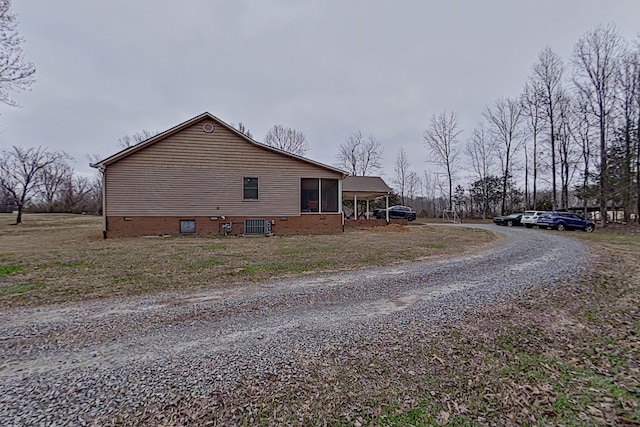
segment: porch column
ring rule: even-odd
[[[318,213],[322,213],[322,186],[321,182],[322,180],[320,177],[318,180]]]
[[[357,201],[357,194],[354,194],[354,220],[357,220],[358,218]]]
[[[369,199],[367,199],[366,204],[367,208],[366,219],[369,220],[370,218],[369,219],[370,213],[370,203]]]
[[[342,183],[342,179],[341,179],[339,180],[338,181],[338,212],[343,213],[343,200]],[[343,218],[344,220],[344,216],[343,214]]]
[[[386,221],[388,225],[390,219],[389,218],[389,194],[387,194],[386,197]]]

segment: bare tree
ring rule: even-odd
[[[93,213],[102,214],[103,200],[103,183],[102,176],[97,174],[90,178],[89,186],[90,186],[86,197],[88,204],[88,209]]]
[[[640,34],[636,39],[635,47],[636,57],[635,55],[636,67],[636,76],[638,83],[636,89],[636,111],[637,115],[636,126],[636,157],[635,161],[636,179],[636,221],[640,224]]]
[[[531,79],[531,81],[525,85],[521,98],[523,113],[523,117],[527,118],[528,135],[531,137],[532,153],[532,187],[532,207],[537,210],[537,193],[538,171],[538,137],[542,131],[544,118],[543,99],[543,88],[538,81]],[[525,168],[526,173],[525,180],[526,185],[528,188],[528,159],[527,157]],[[526,188],[525,195],[527,199],[527,206],[529,204],[528,192]],[[525,147],[526,154],[528,143]]]
[[[78,175],[72,175],[65,183],[62,202],[65,211],[70,212],[84,212],[88,206],[93,208],[90,195],[92,190],[92,180],[90,177]]]
[[[617,126],[617,138],[623,146],[622,184],[621,188],[625,222],[630,221],[632,195],[634,191],[634,164],[637,157],[638,141],[633,133],[636,120],[640,120],[640,51],[632,51],[623,55],[616,75],[618,110],[619,122]]]
[[[557,204],[556,137],[556,122],[558,119],[560,98],[562,93],[562,79],[564,71],[564,65],[560,57],[547,46],[538,56],[538,61],[534,64],[533,69],[532,81],[536,88],[540,90],[541,99],[540,99],[549,136],[551,160],[552,199],[553,209],[557,209]]]
[[[495,147],[490,140],[488,132],[483,123],[480,123],[474,130],[470,139],[465,147],[466,153],[469,158],[475,177],[481,184],[483,204],[482,209],[482,218],[485,219],[488,212],[490,211],[488,186],[489,182],[488,178],[491,176],[495,165]]]
[[[51,211],[56,201],[56,199],[60,197],[64,187],[67,183],[74,175],[72,167],[62,159],[61,160],[50,164],[41,170],[41,184],[39,190],[39,194],[47,209]]]
[[[590,186],[592,178],[591,168],[594,160],[592,147],[593,143],[593,126],[590,120],[591,116],[589,112],[590,110],[588,99],[584,97],[582,93],[578,92],[573,103],[573,116],[576,123],[571,129],[572,133],[572,137],[580,148],[580,156],[582,180],[578,193],[583,202],[583,214],[587,215],[588,202],[592,197]]]
[[[514,155],[520,144],[520,139],[521,133],[519,129],[519,125],[521,120],[522,108],[521,104],[516,99],[510,98],[502,98],[495,102],[493,109],[487,107],[483,114],[489,125],[489,129],[497,143],[496,148],[502,164],[502,192],[501,215],[505,215],[508,182],[511,176],[512,163]]]
[[[606,226],[607,212],[607,142],[610,118],[615,105],[615,76],[619,63],[619,59],[624,50],[622,41],[614,24],[605,26],[599,26],[587,32],[575,45],[572,60],[575,70],[573,81],[577,89],[588,102],[591,114],[597,119],[599,134],[600,168],[599,174],[600,200],[600,215],[602,226]]]
[[[160,133],[156,131],[151,131],[144,129],[141,131],[135,133],[131,135],[126,135],[119,138],[117,146],[122,149],[125,149],[131,146],[136,145]]]
[[[452,209],[453,197],[453,180],[458,160],[459,151],[458,144],[458,137],[461,132],[458,128],[458,118],[456,113],[452,111],[451,113],[443,112],[437,115],[432,115],[428,127],[424,132],[424,138],[434,162],[445,169],[448,181],[448,193],[449,209]]]
[[[90,206],[90,210],[95,213],[102,213],[103,201],[103,194],[104,178],[102,169],[98,168],[96,172],[90,181],[90,188],[87,194],[87,198]],[[95,153],[92,154],[88,153],[84,156],[89,162],[90,165],[94,165],[98,163],[102,160],[102,156]]]
[[[359,152],[360,175],[365,176],[373,173],[382,169],[382,145],[373,135],[369,135],[362,143]]]
[[[237,128],[238,130],[249,138],[251,139],[253,138],[252,134],[248,128],[241,122],[239,122]]]
[[[12,200],[13,200],[9,193],[8,193],[4,187],[0,186],[0,212],[8,212],[8,209],[12,207]]]
[[[560,170],[560,186],[561,192],[560,203],[561,209],[565,210],[569,208],[569,186],[577,165],[576,151],[574,146],[575,139],[573,136],[575,133],[574,129],[575,124],[580,122],[579,117],[574,115],[574,110],[573,101],[566,93],[561,95],[561,100],[558,106],[558,116],[556,130],[555,130]]]
[[[337,161],[336,166],[343,169],[353,176],[364,176],[371,175],[382,169],[382,153],[383,151],[381,143],[373,136],[366,137],[359,131],[348,136],[343,144],[340,145],[339,151],[336,157]]]
[[[265,144],[296,155],[302,156],[308,151],[308,144],[305,136],[303,133],[292,128],[286,128],[280,124],[276,124],[270,129],[265,137]]]
[[[9,97],[10,92],[24,90],[28,89],[35,81],[35,68],[33,64],[25,61],[22,47],[23,39],[17,34],[17,20],[15,14],[12,12],[10,0],[0,0],[0,101],[8,105],[17,106],[17,103]]]
[[[408,189],[409,183],[409,178],[411,171],[409,170],[410,164],[404,148],[400,148],[395,161],[394,166],[394,170],[395,176],[393,181],[395,185],[400,194],[401,198],[401,204],[405,206],[405,196]]]
[[[64,152],[51,151],[41,147],[25,149],[13,146],[11,150],[4,150],[0,159],[0,185],[10,197],[12,203],[17,206],[18,210],[16,224],[22,223],[22,214],[24,206],[36,195],[42,184],[43,175],[42,171],[51,165],[69,158]]]
[[[419,190],[421,186],[421,180],[419,175],[415,171],[410,171],[407,178],[406,183],[406,194],[408,200],[414,201]],[[406,203],[409,204],[409,202]]]

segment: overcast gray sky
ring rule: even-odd
[[[463,142],[482,118],[482,110],[501,96],[518,96],[538,53],[548,45],[568,62],[574,43],[589,29],[601,23],[616,23],[621,35],[631,41],[640,31],[640,1],[636,0],[491,0],[466,0],[450,1],[404,0],[217,1],[209,0],[13,0],[27,59],[36,64],[37,80],[31,91],[14,96],[23,108],[0,107],[0,147],[41,145],[66,151],[75,158],[78,172],[91,173],[84,155],[91,152],[105,157],[117,151],[117,138],[145,129],[163,131],[206,110],[229,123],[243,122],[259,142],[274,123],[302,130],[311,145],[306,157],[333,165],[338,148],[348,134],[357,131],[373,135],[383,143],[386,167],[382,176],[391,184],[396,153],[404,146],[417,173],[431,168],[422,136],[431,114],[451,109],[459,114]]]

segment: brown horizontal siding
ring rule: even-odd
[[[167,216],[129,217],[107,216],[107,238],[122,237],[131,237],[169,235],[180,235],[180,220],[195,220],[196,230],[195,235],[204,236],[225,234],[223,224],[232,224],[231,235],[239,235],[244,233],[244,219],[263,219],[272,221],[272,233],[276,235],[321,234],[338,233],[342,231],[342,216],[338,214],[307,214],[299,216],[289,217],[281,216],[271,217],[267,216],[253,217],[227,217],[223,220],[220,218],[214,219],[210,217],[192,216]]]
[[[321,178],[340,179],[339,174],[326,169],[255,146],[222,127],[216,126],[214,133],[204,133],[201,122],[128,156],[109,166],[105,173],[107,189],[106,200],[107,216],[168,216],[193,215],[200,216],[223,215],[227,216],[282,215],[300,215],[300,178]],[[259,177],[259,201],[243,201],[242,177]]]

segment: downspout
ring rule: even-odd
[[[103,220],[103,238],[106,239],[107,237],[107,209],[106,211],[107,206],[106,201],[106,166],[101,166],[99,169],[102,175],[102,206],[103,214],[102,212]]]

